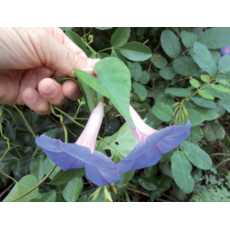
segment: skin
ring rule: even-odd
[[[78,100],[82,95],[77,83],[73,81],[67,81],[60,85],[53,78],[67,76],[74,77],[73,67],[86,71],[90,74],[95,75],[93,71],[94,66],[99,59],[89,59],[83,51],[77,46],[65,35],[61,29],[57,28],[0,28],[0,104],[17,104],[21,105],[25,104],[31,109],[40,114],[47,114],[51,113],[49,103],[60,105],[64,103],[67,99]],[[34,89],[37,85],[39,93]]]

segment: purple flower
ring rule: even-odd
[[[126,173],[127,171],[139,169],[152,166],[158,163],[162,156],[162,154],[166,153],[170,151],[176,147],[185,140],[187,139],[190,134],[191,123],[188,119],[187,124],[180,126],[173,125],[163,129],[159,131],[153,129],[146,124],[144,122],[132,107],[130,105],[130,113],[136,128],[135,130],[129,125],[135,137],[137,143],[136,147],[132,150],[128,156],[120,161],[117,165],[119,169],[121,174]]]
[[[88,121],[86,126],[81,135],[75,143],[64,143],[60,140],[50,138],[44,134],[39,137],[36,137],[36,144],[42,148],[42,149],[51,160],[63,170],[65,171],[69,169],[80,168],[85,168],[86,177],[94,183],[99,186],[103,186],[109,183],[114,183],[124,178],[121,177],[117,166],[111,159],[101,152],[95,150],[95,145],[98,133],[103,119],[104,111],[104,105],[100,102],[96,108],[93,111]]]
[[[220,51],[222,55],[230,55],[230,46],[224,46],[226,47],[222,47]]]

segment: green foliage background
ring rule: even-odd
[[[229,113],[230,109],[230,56],[221,56],[219,48],[230,45],[230,28],[97,28],[78,28],[66,27],[62,28],[69,37],[92,58],[100,58],[113,57],[122,61],[129,69],[131,76],[131,104],[148,125],[156,129],[160,129],[172,124],[183,125],[188,118],[192,124],[191,134],[189,138],[173,151],[164,155],[157,165],[140,170],[126,173],[125,179],[116,184],[112,184],[102,188],[98,188],[85,178],[83,169],[73,169],[65,172],[56,167],[35,144],[34,137],[42,133],[65,141],[65,130],[68,135],[68,142],[75,142],[86,123],[94,104],[92,98],[96,98],[97,94],[88,86],[81,82],[84,77],[81,72],[76,72],[76,79],[87,96],[76,102],[68,100],[63,106],[53,108],[53,114],[45,116],[38,115],[24,106],[6,105],[0,105],[0,122],[1,126],[0,149],[0,198],[3,202],[21,198],[17,201],[50,202],[123,201],[127,202],[150,201],[230,201],[229,147],[230,139]],[[111,108],[107,111],[100,133],[101,139],[98,139],[98,148],[117,162],[122,157],[126,157],[135,145],[135,139],[120,113],[129,119],[123,108],[123,99],[116,102],[116,92],[110,99],[117,109]],[[96,73],[102,74],[98,66]]]

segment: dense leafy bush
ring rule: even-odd
[[[94,80],[81,71],[75,70],[76,79],[85,96],[77,102],[68,100],[62,107],[52,107],[53,114],[46,116],[40,116],[24,106],[8,105],[0,105],[0,114],[1,133],[0,142],[0,199],[4,201],[16,200],[23,201],[127,201],[230,201],[229,155],[229,148],[230,76],[230,55],[220,55],[220,48],[230,45],[230,28],[68,28],[62,28],[71,39],[92,58],[96,57],[104,60],[103,64],[95,68],[95,72],[111,80],[106,86],[109,92],[104,92],[101,85],[95,85]],[[53,138],[66,140],[68,135],[68,142],[75,142],[82,131],[91,112],[101,97],[98,92],[111,99],[106,101],[105,119],[99,133],[100,137],[97,142],[97,149],[106,154],[116,163],[122,158],[126,157],[136,144],[133,134],[123,118],[133,124],[125,104],[129,101],[129,91],[122,91],[117,85],[125,84],[121,75],[125,72],[116,65],[116,60],[123,62],[129,69],[131,76],[131,96],[130,103],[149,126],[158,130],[173,124],[183,125],[190,119],[192,126],[189,138],[176,148],[163,156],[157,165],[134,171],[130,171],[125,174],[125,179],[115,184],[110,184],[103,187],[97,187],[86,178],[84,169],[72,169],[63,171],[53,163],[35,143],[35,137],[43,133]],[[70,78],[64,77],[60,82]]]

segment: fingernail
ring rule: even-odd
[[[34,102],[37,98],[38,94],[32,90],[28,92],[25,94],[25,96],[26,100],[30,102]]]
[[[42,90],[45,95],[49,97],[51,97],[55,95],[57,91],[57,86],[56,88],[55,84],[50,84],[50,85],[46,87]]]
[[[92,59],[88,58],[88,68],[93,68],[98,61],[100,61],[100,59]]]

